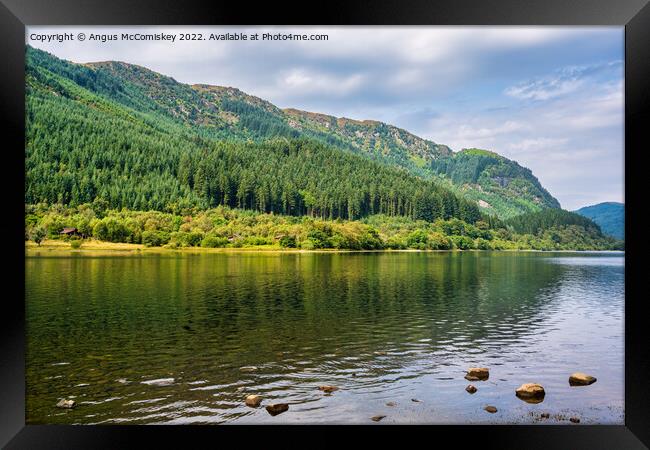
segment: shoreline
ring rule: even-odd
[[[285,248],[277,246],[262,246],[234,248],[230,247],[209,248],[197,247],[181,247],[172,249],[161,247],[148,247],[143,244],[119,243],[94,240],[86,240],[80,249],[72,249],[69,242],[54,240],[44,240],[40,246],[30,241],[25,241],[25,249],[26,255],[43,252],[56,254],[57,253],[86,254],[102,251],[117,255],[167,254],[190,253],[285,253],[289,254],[316,253],[400,253],[404,252],[415,253],[443,253],[486,252],[502,253],[523,252],[548,253],[600,253],[625,254],[625,250],[546,250],[524,249],[485,250],[475,249],[464,250],[456,249],[446,250],[394,249],[366,250],[342,249],[311,249]]]

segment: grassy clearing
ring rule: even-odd
[[[114,252],[115,254],[170,253],[229,253],[252,252],[312,253],[316,252],[323,253],[350,252],[352,250],[325,249],[309,250],[290,248],[284,248],[278,245],[264,245],[235,248],[213,248],[191,247],[168,248],[160,247],[148,247],[142,244],[118,243],[109,242],[93,239],[85,239],[79,249],[73,249],[70,243],[62,240],[47,239],[41,242],[40,246],[33,242],[29,241],[25,241],[25,246],[27,254],[56,253],[94,253],[98,251],[109,252]]]

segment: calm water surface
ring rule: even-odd
[[[108,256],[38,253],[26,257],[27,371],[27,423],[139,424],[294,423],[371,423],[370,416],[386,415],[380,423],[569,423],[568,416],[579,416],[582,423],[622,423],[624,415],[624,257],[623,253],[558,253],[510,252],[416,253],[179,253]],[[528,381],[543,384],[547,395],[541,404],[528,404],[515,397],[515,388]],[[289,411],[273,417],[263,408],[247,408],[243,401],[247,394],[263,395],[263,405],[273,402],[290,403]],[[479,391],[471,396],[466,391],[465,370],[473,365],[490,367],[490,380],[473,382]],[[568,376],[578,370],[597,376],[598,382],[588,387],[569,387]],[[78,405],[71,411],[54,407],[60,398],[74,398]],[[328,396],[316,388],[326,383],[341,389]],[[488,404],[499,408],[494,415],[482,410]],[[550,412],[551,419],[539,420],[539,413]]]

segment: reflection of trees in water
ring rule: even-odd
[[[42,273],[50,273],[48,298],[32,298],[35,305],[47,300],[49,312],[40,311],[32,319],[29,338],[42,342],[54,328],[66,331],[53,339],[60,345],[78,346],[81,342],[90,341],[97,346],[143,349],[138,339],[155,341],[171,349],[176,346],[202,349],[206,341],[225,349],[236,349],[239,358],[269,350],[287,351],[307,344],[344,350],[356,337],[368,343],[368,350],[381,350],[384,345],[406,343],[413,339],[444,339],[448,332],[463,328],[469,341],[483,340],[490,331],[484,325],[498,324],[505,327],[527,321],[533,327],[536,315],[548,302],[567,268],[557,264],[545,264],[531,254],[439,253],[386,253],[373,254],[196,255],[177,258],[50,259],[38,261]],[[36,272],[31,275],[33,283],[46,283]],[[63,265],[69,267],[58,276],[54,275]]]
[[[135,379],[182,375],[187,381],[205,379],[227,386],[260,376],[272,383],[285,376],[309,377],[308,369],[314,373],[348,376],[353,372],[378,378],[397,373],[406,377],[429,370],[423,364],[457,358],[458,351],[482,351],[499,346],[503,351],[532,335],[544,331],[556,305],[574,283],[593,283],[604,276],[596,271],[621,269],[554,264],[543,260],[546,256],[529,253],[467,253],[211,254],[152,257],[88,258],[43,258],[27,260],[28,398],[31,411],[51,408],[51,397],[69,391],[71,384],[90,382],[96,396],[108,395],[115,378]],[[186,386],[178,398],[203,398],[201,392],[189,391]],[[259,370],[249,375],[240,371],[241,366],[257,366]],[[51,366],[64,360],[69,366]]]

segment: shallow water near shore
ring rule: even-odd
[[[414,252],[360,253],[168,253],[119,256],[74,253],[52,257],[28,253],[26,258],[27,398],[27,423],[82,424],[352,423],[367,424],[411,423],[416,424],[510,423],[571,424],[569,417],[579,417],[582,424],[622,424],[624,416],[624,253],[456,252],[418,253]],[[528,404],[514,396],[517,386],[530,382],[542,384],[547,392],[542,403]],[[475,366],[491,368],[489,380],[470,382],[479,389],[474,395],[466,392],[465,370]],[[589,386],[569,387],[569,374],[579,371],[594,375],[599,381]],[[272,417],[263,407],[274,402],[290,403],[289,411]],[[250,393],[263,396],[261,408],[246,407],[243,399]],[[60,398],[73,398],[78,405],[66,411],[55,407]],[[340,389],[328,395],[317,389],[321,385],[335,385]],[[483,410],[488,404],[498,408],[494,415]],[[387,416],[377,423],[369,419],[378,415]]]

